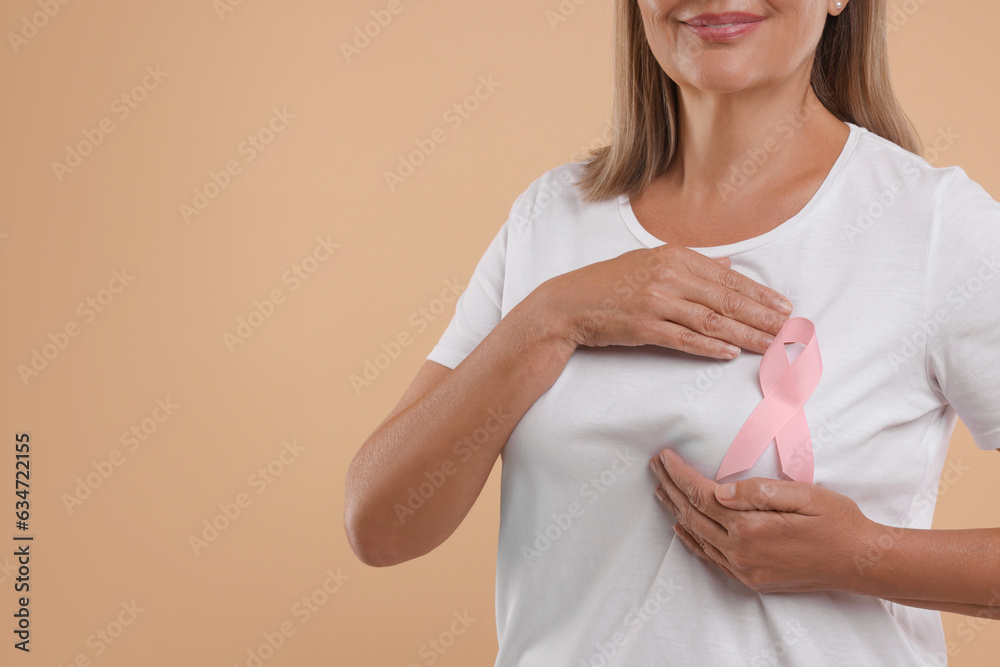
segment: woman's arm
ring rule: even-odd
[[[778,311],[782,295],[727,267],[728,258],[714,260],[680,245],[635,250],[550,278],[515,306],[456,368],[434,384],[427,379],[428,390],[413,388],[390,416],[369,436],[347,470],[344,524],[351,547],[362,561],[375,566],[393,565],[425,554],[446,540],[462,521],[480,493],[513,428],[535,401],[558,379],[576,346],[643,345],[652,344],[710,357],[732,358],[727,342],[763,353],[788,317]]]
[[[987,605],[982,605],[942,602],[935,602],[919,600],[911,600],[895,598],[885,598],[886,600],[903,605],[916,607],[952,613],[979,617],[985,620],[992,620],[1000,618],[1000,596],[994,602]]]
[[[667,449],[649,462],[659,481],[657,496],[678,521],[680,538],[695,553],[758,592],[783,592],[837,590],[879,597],[905,605],[989,618],[1000,618],[1000,528],[948,530],[897,528],[869,520],[852,500],[829,489],[812,484],[756,477],[721,486],[685,463],[674,451]],[[726,497],[723,492],[731,487],[734,495]]]
[[[992,617],[1000,617],[1000,528],[968,529],[907,529],[887,526],[873,522],[872,529],[862,553],[856,554],[857,576],[850,583],[850,589],[858,593],[877,596],[906,605],[970,615],[981,615],[984,611]]]
[[[409,390],[394,410],[365,441],[347,469],[344,523],[349,543],[360,560],[372,566],[388,566],[416,558],[436,548],[452,534],[473,506],[514,426],[535,401],[557,380],[574,349],[566,340],[554,314],[559,312],[544,301],[548,290],[538,289],[514,307],[467,357],[423,395],[415,399]]]

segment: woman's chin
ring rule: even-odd
[[[693,73],[677,82],[680,86],[694,89],[705,93],[722,94],[734,93],[748,88],[758,83],[757,78],[741,66],[738,70],[728,70],[724,68],[706,68],[697,73]]]

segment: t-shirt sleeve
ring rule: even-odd
[[[979,449],[1000,449],[1000,274],[1000,206],[981,185],[969,178],[961,167],[954,167],[951,175],[944,178],[940,184],[929,241],[926,290],[927,372],[934,391],[949,405],[968,428]]]
[[[505,276],[509,249],[515,247],[529,219],[538,179],[516,198],[508,216],[478,262],[466,288],[457,300],[453,317],[437,343],[426,358],[453,369],[470,354],[501,320]]]

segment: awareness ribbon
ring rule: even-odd
[[[763,398],[750,415],[735,437],[720,465],[716,480],[752,467],[772,440],[776,443],[782,471],[794,480],[812,483],[814,466],[811,439],[803,407],[818,384],[822,371],[822,365],[814,325],[809,319],[796,317],[787,320],[764,354],[760,364],[759,377]],[[805,347],[793,363],[789,365],[784,343],[804,343]]]

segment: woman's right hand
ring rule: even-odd
[[[703,356],[725,359],[736,357],[740,347],[763,354],[788,317],[778,309],[783,295],[729,268],[729,258],[712,259],[686,247],[665,244],[657,247],[633,250],[555,277],[543,284],[550,304],[557,310],[568,344],[594,347],[614,345],[635,346],[653,344]],[[731,345],[737,346],[735,352],[726,350]]]

